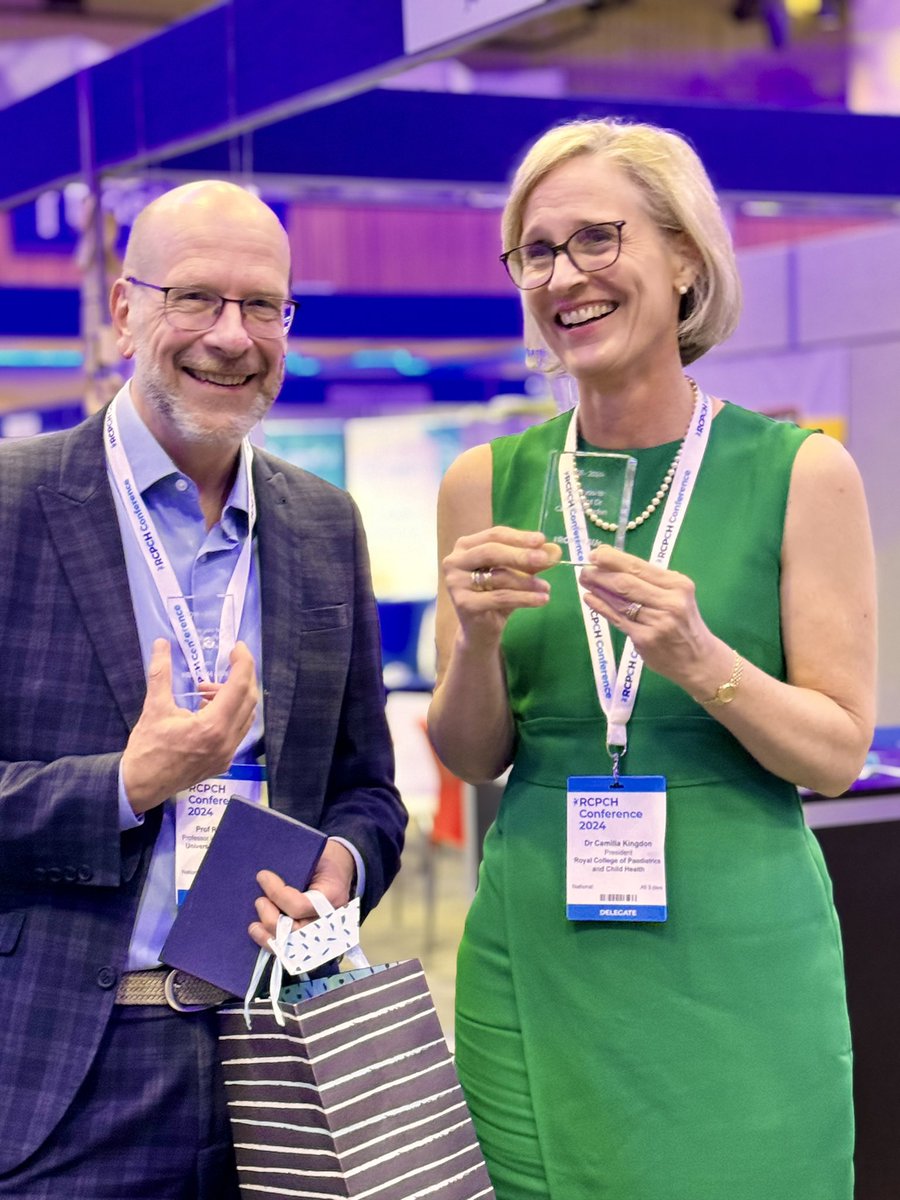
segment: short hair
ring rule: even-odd
[[[697,252],[699,273],[681,308],[678,336],[681,361],[685,366],[728,337],[736,327],[741,307],[741,286],[732,241],[711,182],[701,160],[686,139],[677,133],[648,124],[628,122],[618,118],[578,119],[548,130],[531,146],[514,175],[502,220],[504,251],[520,244],[525,206],[534,188],[557,166],[577,156],[595,154],[618,166],[642,192],[651,218],[666,235],[684,234]],[[551,358],[544,370],[561,369]]]

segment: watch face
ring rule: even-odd
[[[720,686],[716,693],[716,697],[719,702],[723,704],[730,703],[734,698],[737,688],[737,684],[730,682],[726,682]]]

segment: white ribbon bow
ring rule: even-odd
[[[250,1008],[268,959],[274,957],[270,980],[270,1001],[274,1017],[280,1026],[286,1024],[278,1002],[284,971],[293,976],[307,974],[325,963],[346,957],[353,967],[366,967],[370,965],[359,944],[360,900],[355,897],[348,905],[336,910],[324,894],[314,889],[304,893],[318,914],[318,918],[297,929],[293,929],[293,919],[284,913],[278,918],[275,937],[268,940],[268,948],[260,949],[244,1002],[244,1015],[247,1027],[251,1027]]]

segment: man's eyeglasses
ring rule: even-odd
[[[565,241],[555,246],[543,241],[538,241],[514,248],[499,256],[513,282],[520,290],[531,290],[547,284],[553,275],[557,255],[565,253],[576,270],[589,273],[610,267],[617,261],[621,250],[621,231],[626,221],[620,220],[589,225],[577,230]]]
[[[129,276],[125,279],[131,284],[161,292],[164,299],[164,316],[172,327],[184,332],[204,332],[214,327],[226,303],[238,303],[244,327],[249,336],[264,338],[280,338],[288,333],[299,303],[291,299],[265,295],[252,295],[242,299],[227,298],[200,287],[160,286]]]

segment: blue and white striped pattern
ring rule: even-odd
[[[287,1024],[279,1029],[265,1001],[253,1004],[253,1030],[247,1030],[240,1007],[221,1010],[220,1046],[242,1194],[254,1200],[261,1195],[319,1200],[342,1197],[358,1200],[494,1200],[494,1194],[419,961],[413,960],[384,968],[346,972],[343,985],[301,1003],[282,1006]]]

